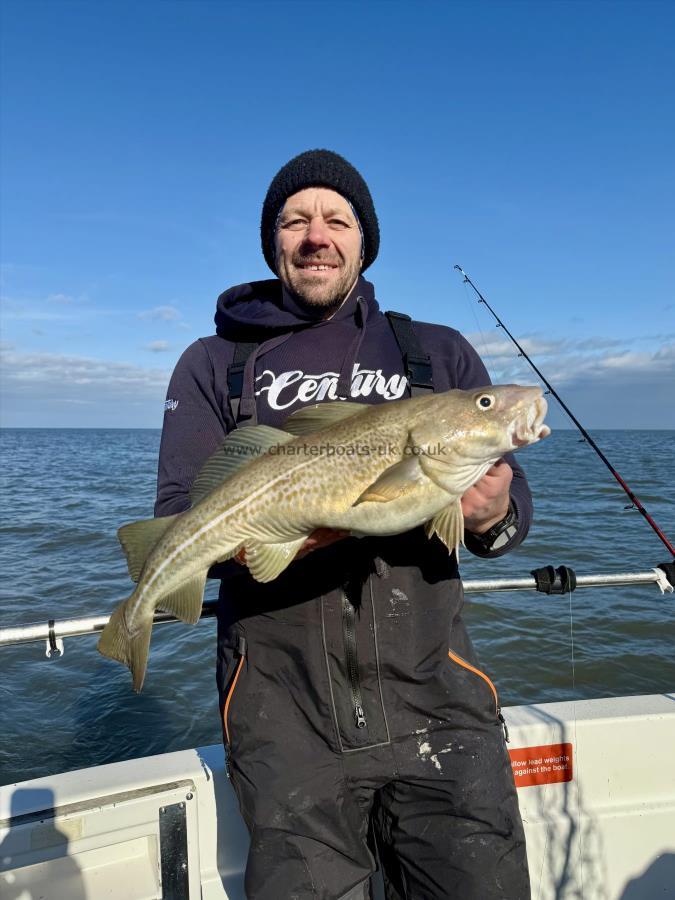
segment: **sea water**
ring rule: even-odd
[[[132,587],[115,533],[120,524],[152,516],[160,432],[156,430],[8,429],[0,432],[2,514],[0,524],[0,627],[74,617],[108,614]],[[66,639],[64,657],[49,661],[42,643],[0,648],[0,784],[118,760],[214,743],[221,739],[215,680],[215,621],[209,618],[194,626],[175,624],[155,627],[148,671],[142,694],[133,694],[128,669],[99,655],[94,635]],[[655,585],[631,587],[579,589],[570,595],[548,596],[531,591],[470,595],[464,612],[483,667],[497,684],[503,706],[555,700],[671,692],[675,689],[675,594],[662,595]],[[579,574],[643,571],[668,560],[668,552],[629,501],[601,461],[576,432],[559,430],[545,441],[518,453],[535,497],[535,520],[524,546],[500,559],[484,561],[462,549],[459,564],[465,580],[526,575],[535,567],[569,565]],[[672,541],[675,537],[674,431],[597,431],[592,436]],[[216,597],[216,583],[208,585],[206,598]]]

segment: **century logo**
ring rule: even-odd
[[[164,410],[173,412],[177,408],[179,401],[172,399],[167,399],[164,403]]]
[[[337,392],[339,375],[335,372],[327,372],[315,374],[307,374],[299,370],[290,370],[277,375],[267,368],[263,373],[256,378],[256,396],[266,393],[269,406],[273,409],[283,410],[298,402],[304,402],[340,399]],[[375,394],[389,400],[399,399],[404,395],[408,381],[404,375],[398,374],[387,376],[380,370],[362,369],[357,362],[353,367],[350,391],[350,398],[365,397]]]

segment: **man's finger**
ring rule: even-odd
[[[349,536],[349,532],[344,530],[321,528],[313,532],[300,549],[296,555],[296,559],[302,558],[310,552],[330,545]]]

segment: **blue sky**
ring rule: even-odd
[[[274,172],[292,156],[311,147],[328,147],[345,155],[367,177],[383,232],[380,255],[368,273],[383,307],[460,328],[486,358],[494,381],[536,381],[451,267],[460,262],[586,427],[675,427],[675,232],[675,64],[672,56],[673,2],[338,2],[230,2],[5,0],[3,7],[2,136],[2,367],[0,417],[5,426],[160,426],[167,379],[180,352],[195,338],[212,332],[215,297],[232,284],[269,276],[258,245],[261,202]]]

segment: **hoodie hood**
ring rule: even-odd
[[[321,318],[322,309],[309,310],[295,302],[278,279],[258,281],[232,287],[218,297],[215,317],[216,331],[219,336],[232,341],[265,341],[283,333],[299,330],[315,324],[356,317],[360,298],[367,304],[367,318],[373,317],[379,310],[372,284],[363,277],[359,277],[352,291],[334,315],[328,320]]]

